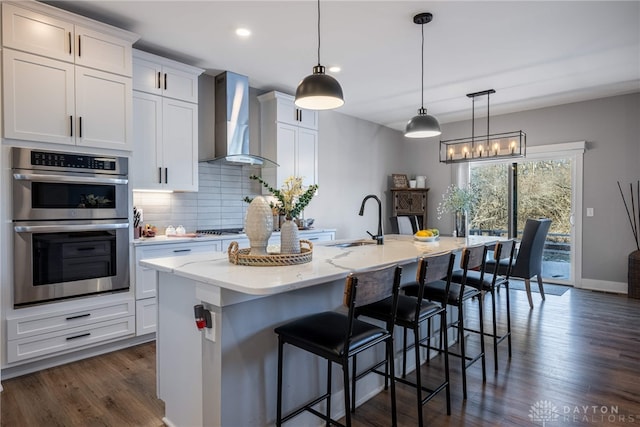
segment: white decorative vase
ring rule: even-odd
[[[281,225],[281,238],[280,253],[287,254],[296,254],[301,252],[298,228],[294,220],[288,219]]]
[[[273,230],[273,216],[271,207],[264,197],[258,196],[253,199],[248,208],[245,221],[245,231],[250,243],[250,255],[267,255],[266,247]]]

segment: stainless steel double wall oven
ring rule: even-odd
[[[128,159],[121,157],[85,155],[14,147],[12,151],[12,167],[14,247],[14,303],[15,307],[92,294],[129,289],[129,208]]]

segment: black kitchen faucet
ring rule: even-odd
[[[376,200],[378,204],[378,230],[376,235],[374,235],[368,231],[366,232],[373,238],[371,239],[376,240],[378,245],[382,245],[384,242],[384,238],[382,230],[382,205],[380,199],[376,195],[370,194],[363,199],[359,213],[360,216],[363,216],[364,212],[365,204],[368,199],[372,198]]]

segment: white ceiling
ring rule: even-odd
[[[491,115],[499,114],[640,91],[640,1],[352,1],[322,0],[321,5],[321,63],[326,66],[339,65],[343,71],[334,75],[343,87],[346,104],[337,111],[401,130],[420,105],[420,26],[413,23],[413,15],[430,11],[435,17],[425,28],[425,107],[443,123],[471,118],[471,101],[465,94],[490,89],[497,90],[491,97]],[[51,4],[136,32],[142,37],[135,46],[206,69],[212,75],[228,70],[249,76],[251,87],[267,90],[275,89],[291,93],[317,62],[317,3],[313,0],[287,1],[123,1],[88,0],[84,1],[56,1]],[[249,39],[240,40],[233,32],[237,26],[249,27],[253,33]],[[476,107],[476,117],[485,113],[486,97]]]

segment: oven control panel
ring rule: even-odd
[[[62,153],[38,151],[31,151],[31,165],[36,166],[45,166],[65,168],[114,171],[116,168],[116,159],[102,156],[98,157],[87,155],[80,155],[68,153]]]
[[[83,173],[113,175],[124,176],[128,176],[128,158],[116,156],[96,154],[89,154],[68,152],[48,151],[36,149],[17,147],[12,147],[12,169],[16,170],[31,171],[47,171],[61,173]]]

